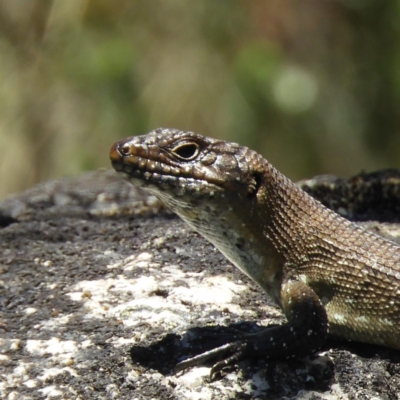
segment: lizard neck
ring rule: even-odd
[[[327,208],[300,188],[270,165],[267,179],[259,194],[261,203],[265,207],[270,218],[266,227],[267,234],[274,246],[284,258],[287,266],[292,263],[294,268],[300,267],[303,260],[305,264],[309,261],[303,258],[312,253],[315,248],[334,249],[337,237],[331,234],[333,228],[339,224],[343,230],[354,229],[352,223]]]
[[[324,220],[332,218],[340,217],[326,208],[278,171],[273,166],[269,165],[266,174],[265,184],[261,186],[258,194],[259,202],[259,214],[267,214],[261,218],[266,221],[265,232],[270,239],[273,245],[283,256],[286,262],[290,262],[293,249],[299,249],[302,243],[307,243],[309,238],[319,234],[320,225]]]

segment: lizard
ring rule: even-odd
[[[206,352],[184,360],[176,365],[175,372],[197,365],[216,356],[222,356],[222,361],[217,362],[211,370],[211,375],[228,365],[245,358],[255,357],[274,360],[305,356],[317,352],[326,342],[328,335],[400,350],[400,246],[351,222],[323,205],[282,174],[257,152],[238,144],[203,136],[196,133],[166,128],[158,128],[143,136],[133,136],[115,143],[111,148],[110,157],[113,168],[127,180],[155,195],[188,224],[210,242],[232,263],[259,285],[282,310],[288,322],[277,326],[267,327],[261,332],[243,335]]]

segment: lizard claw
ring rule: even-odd
[[[228,343],[185,360],[177,364],[174,369],[174,375],[184,370],[200,364],[204,362],[213,358],[225,355],[231,353],[231,355],[224,358],[220,361],[213,365],[210,371],[210,381],[214,376],[214,375],[220,371],[225,367],[233,364],[244,357],[244,351],[247,345],[247,340],[240,340],[234,342]]]

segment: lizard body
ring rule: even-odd
[[[328,333],[343,338],[400,349],[400,246],[352,223],[327,208],[306,193],[278,171],[258,153],[237,144],[209,138],[190,132],[160,128],[144,136],[131,137],[114,145],[110,153],[113,167],[128,180],[154,194],[192,227],[213,244],[235,265],[261,286],[283,310],[288,322],[280,326],[268,328],[262,333],[244,337],[220,348],[218,352],[231,354],[216,370],[228,363],[247,356],[256,356],[268,359],[308,354],[318,350],[325,341]],[[207,354],[182,363],[181,369],[201,362]]]

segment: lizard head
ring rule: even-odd
[[[231,143],[202,136],[192,132],[185,132],[174,129],[159,128],[143,136],[133,136],[114,144],[110,152],[110,158],[114,169],[130,182],[145,189],[158,197],[175,211],[185,204],[189,206],[197,206],[202,202],[207,202],[222,196],[235,196],[239,198],[247,198],[255,195],[258,189],[260,176],[257,170],[261,168],[262,162],[266,162],[260,155],[235,143]]]
[[[234,264],[258,283],[278,301],[279,297],[275,289],[279,287],[276,279],[280,280],[279,257],[274,249],[266,246],[266,226],[269,222],[269,208],[263,204],[268,196],[268,183],[275,171],[257,152],[237,144],[201,136],[192,132],[185,132],[173,129],[159,128],[143,136],[130,137],[114,144],[110,152],[112,165],[125,179],[155,195],[193,228],[212,243]],[[268,269],[260,268],[268,263]]]

